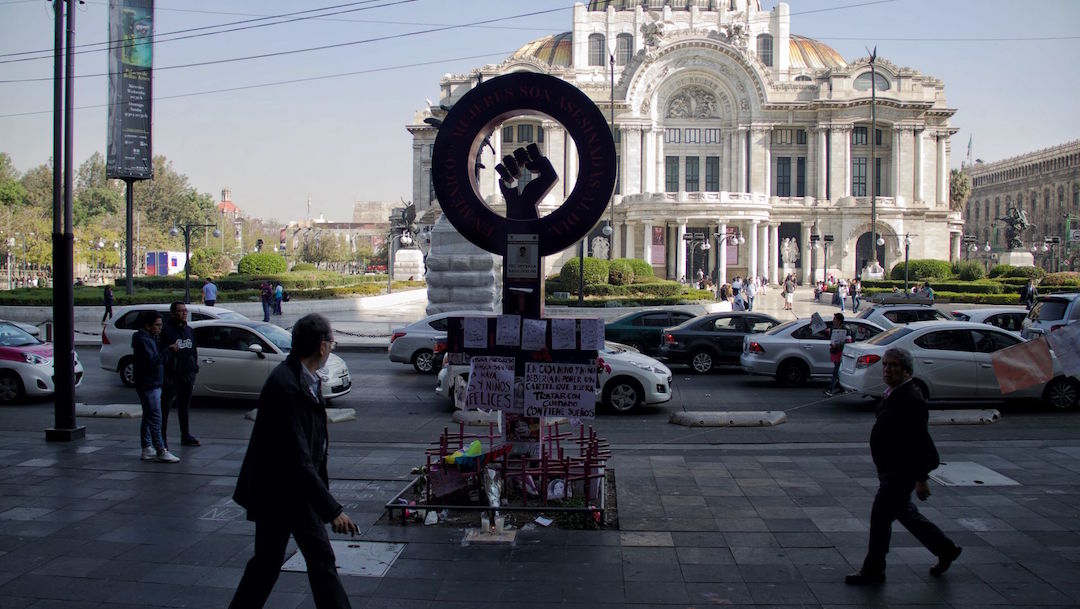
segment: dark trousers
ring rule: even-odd
[[[111,319],[113,316],[113,308],[111,304],[106,304],[102,320],[102,323],[105,323],[107,319]]]
[[[903,476],[879,475],[879,487],[872,505],[868,552],[862,566],[863,573],[879,573],[885,570],[886,558],[889,548],[893,521],[897,520],[921,543],[936,556],[940,556],[953,549],[955,544],[935,525],[921,514],[911,500],[911,495],[915,485],[915,479]]]
[[[268,300],[262,300],[263,320],[265,322],[269,322],[272,309],[272,303]]]
[[[249,561],[239,585],[230,605],[230,609],[258,609],[264,606],[280,573],[285,556],[288,539],[292,535],[304,557],[315,605],[319,609],[339,609],[352,607],[337,573],[335,559],[325,526],[312,514],[292,522],[280,519],[256,520],[255,554]]]
[[[842,363],[838,361],[833,363],[833,370],[830,383],[829,390],[830,392],[834,392],[840,387],[839,382],[839,370]]]
[[[182,375],[173,382],[168,382],[163,386],[161,404],[162,419],[161,426],[162,441],[168,446],[167,437],[167,429],[169,416],[172,406],[176,406],[182,438],[190,435],[189,418],[189,410],[195,375]]]

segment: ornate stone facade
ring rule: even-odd
[[[877,252],[886,269],[902,259],[902,235],[914,234],[911,257],[949,259],[959,257],[963,218],[949,209],[948,140],[953,132],[942,81],[880,58],[876,60],[877,133],[870,127],[871,69],[868,57],[849,62],[823,43],[790,33],[790,9],[785,2],[766,13],[756,0],[594,0],[574,6],[572,31],[532,41],[504,61],[441,79],[439,104],[419,110],[407,128],[414,135],[414,200],[430,220],[439,214],[430,185],[430,148],[437,130],[424,120],[438,117],[478,81],[518,70],[540,71],[563,78],[586,92],[614,122],[620,174],[613,200],[612,255],[645,259],[661,277],[693,276],[685,234],[708,234],[714,241],[704,265],[719,281],[738,274],[780,277],[782,242],[800,252],[800,277],[829,274],[856,276],[871,256],[871,193],[875,191],[877,230],[887,243]],[[560,183],[541,205],[541,213],[559,206],[575,184],[577,156],[575,146],[558,123],[539,116],[513,119],[492,132],[478,154],[477,189],[494,208],[501,204],[494,166],[504,155],[527,143],[537,143],[559,171]],[[811,233],[834,236],[828,252],[809,250]],[[568,251],[548,263],[555,266],[577,253]],[[744,239],[721,237],[737,233]]]
[[[979,254],[985,255],[985,246],[989,245],[994,252],[1007,248],[1006,226],[998,220],[1015,208],[1024,212],[1026,221],[1030,226],[1021,237],[1025,247],[1036,246],[1036,263],[1044,267],[1065,270],[1072,250],[1078,249],[1075,242],[1070,242],[1070,229],[1080,229],[1080,139],[1057,146],[991,163],[978,163],[964,167],[972,182],[972,190],[964,209],[965,233],[974,237],[980,247]],[[1060,237],[1062,245],[1042,252],[1046,237]]]

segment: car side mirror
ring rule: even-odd
[[[264,359],[266,357],[260,344],[256,344],[249,345],[248,350],[256,354],[260,359]]]

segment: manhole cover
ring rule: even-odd
[[[380,577],[384,576],[404,548],[406,544],[340,540],[330,540],[335,555],[338,572],[341,575]],[[282,566],[282,571],[306,572],[306,563],[301,552],[297,551]]]
[[[986,467],[973,462],[951,462],[942,464],[930,474],[930,478],[944,486],[1017,486],[1018,482]]]

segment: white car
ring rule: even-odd
[[[672,375],[669,368],[654,358],[644,355],[630,347],[618,343],[607,342],[598,355],[610,369],[600,373],[598,380],[599,401],[618,413],[629,413],[642,406],[659,404],[671,401],[671,387]],[[468,384],[469,364],[445,364],[439,372],[435,391],[437,395],[448,400],[453,408],[459,408],[454,386]]]
[[[54,384],[53,347],[52,343],[44,343],[15,323],[7,321],[0,321],[0,403],[10,403],[26,397],[41,397],[51,395],[55,389]],[[75,387],[80,386],[83,376],[83,367],[75,354],[74,365]]]
[[[170,303],[131,305],[117,308],[112,319],[102,328],[101,345],[99,352],[100,367],[107,371],[118,372],[123,383],[129,387],[134,385],[134,374],[132,360],[133,354],[131,346],[132,335],[139,329],[139,316],[146,311],[155,311],[162,315],[163,322],[170,318]],[[210,319],[248,320],[246,316],[223,307],[188,304],[188,321],[192,322]]]
[[[497,313],[474,311],[455,311],[435,314],[406,326],[393,329],[388,350],[390,362],[395,362],[412,364],[415,370],[422,374],[435,373],[440,365],[435,352],[436,343],[447,340],[447,317],[494,317]]]
[[[844,389],[875,398],[882,396],[886,386],[882,379],[881,359],[888,348],[906,349],[913,357],[914,370],[911,383],[929,400],[981,401],[1011,399],[1040,398],[1052,408],[1065,409],[1075,406],[1080,396],[1080,385],[1075,378],[1056,373],[1050,381],[1002,395],[991,361],[991,353],[1021,343],[1022,339],[1013,333],[990,325],[968,322],[949,322],[934,321],[913,323],[888,330],[864,342],[845,345],[838,379]]]
[[[218,319],[191,323],[198,348],[198,370],[193,391],[193,396],[231,398],[256,399],[272,370],[285,359],[291,348],[291,333],[271,323],[251,320],[230,320]],[[322,395],[328,400],[343,396],[351,392],[351,378],[347,365],[338,355],[331,353],[325,366],[317,371],[322,383]]]
[[[945,322],[953,318],[929,304],[890,304],[875,304],[859,313],[857,318],[872,322],[885,329],[889,329],[899,325],[915,322],[940,320]]]
[[[955,320],[989,324],[1019,334],[1022,329],[1023,320],[1028,317],[1029,311],[1024,307],[988,307],[984,308],[960,309],[949,312]]]
[[[787,322],[762,333],[748,335],[743,338],[743,351],[739,361],[745,371],[750,374],[773,376],[784,386],[801,386],[811,379],[830,379],[834,368],[829,351],[829,335],[824,331],[814,333],[811,328],[811,319],[804,318]],[[864,341],[882,332],[882,328],[868,321],[847,317],[844,322],[846,333],[856,342]]]

